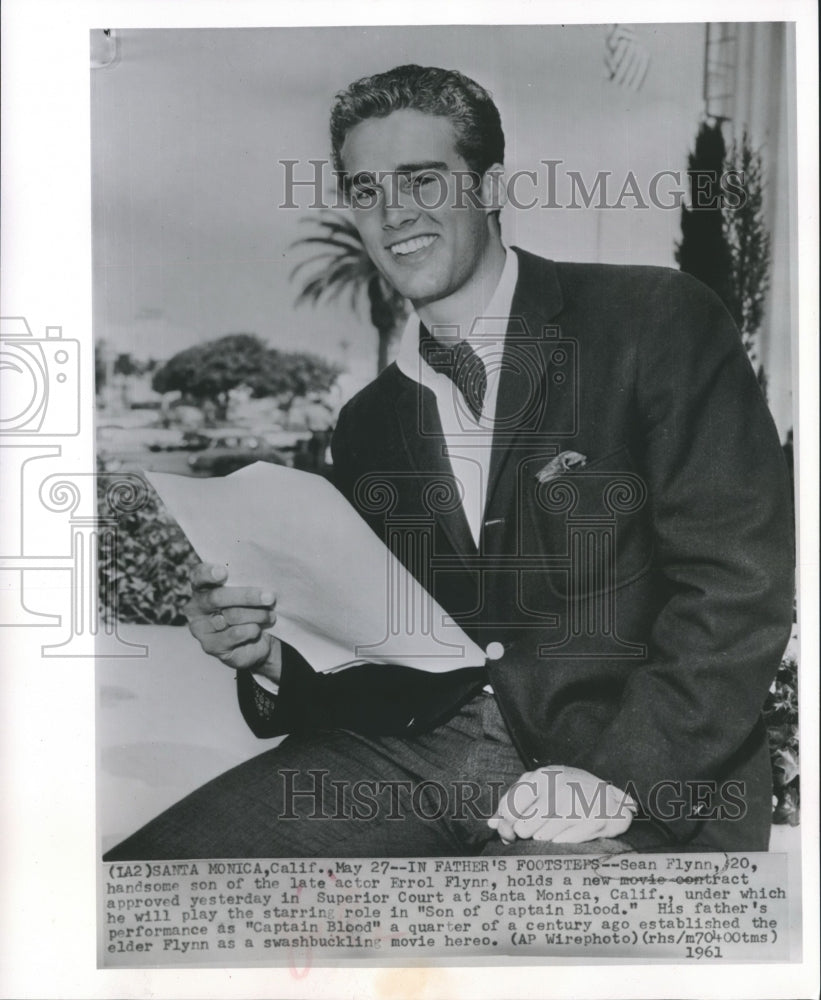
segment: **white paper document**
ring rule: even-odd
[[[223,478],[202,479],[149,472],[144,473],[203,561],[228,566],[228,585],[257,587],[277,593],[275,636],[295,648],[317,671],[326,672],[360,661],[394,663],[436,673],[485,664],[486,656],[396,558],[331,483],[319,476],[259,461]]]

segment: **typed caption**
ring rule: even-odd
[[[103,867],[99,953],[100,967],[288,965],[297,975],[317,965],[349,959],[396,964],[426,958],[457,960],[484,956],[490,960],[587,957],[678,962],[741,961],[778,962],[790,960],[789,877],[787,854],[622,855],[601,857],[541,856],[494,858],[219,860],[112,863]]]

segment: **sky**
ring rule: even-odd
[[[297,160],[297,177],[311,177],[308,160],[328,158],[327,114],[334,93],[356,78],[408,62],[459,68],[488,88],[499,105],[506,134],[508,172],[536,169],[539,196],[547,191],[547,159],[556,160],[556,201],[570,204],[570,172],[577,171],[589,190],[599,171],[608,171],[608,202],[616,202],[631,169],[645,202],[651,177],[665,170],[683,174],[702,110],[703,24],[637,26],[638,38],[651,57],[644,83],[637,92],[608,81],[604,63],[606,26],[506,26],[133,30],[119,32],[117,59],[112,65],[91,71],[93,291],[94,334],[111,352],[163,359],[192,344],[231,332],[253,332],[280,348],[311,350],[333,358],[366,376],[375,374],[376,337],[363,308],[353,311],[347,303],[294,308],[297,287],[289,275],[306,253],[291,244],[311,230],[310,191],[300,191],[297,209],[284,209],[285,160]],[[678,209],[640,206],[628,197],[620,209],[506,208],[502,217],[504,240],[555,258],[674,265],[674,245],[680,234]],[[672,205],[675,178],[667,175],[657,191]],[[525,177],[520,192],[532,194],[532,181]]]

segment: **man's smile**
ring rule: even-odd
[[[438,237],[432,234],[425,234],[392,245],[388,248],[394,257],[403,257],[418,253],[431,245]]]

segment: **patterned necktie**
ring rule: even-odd
[[[473,416],[474,420],[478,422],[482,412],[487,385],[487,376],[484,363],[467,342],[456,338],[445,340],[437,340],[420,322],[419,339],[419,352],[424,361],[436,372],[447,375],[454,383],[464,399]]]

